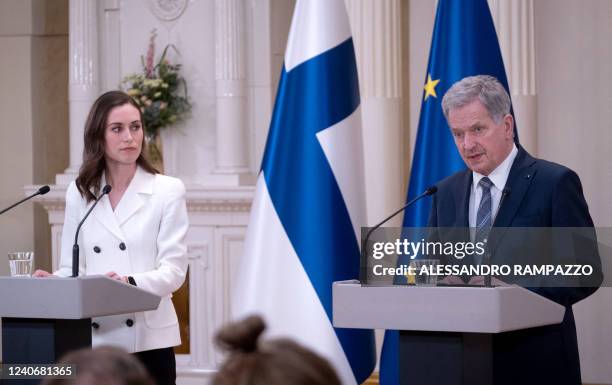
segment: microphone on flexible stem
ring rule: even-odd
[[[75,240],[73,245],[72,254],[72,277],[78,277],[79,269],[79,254],[78,235],[81,227],[91,212],[102,198],[102,197],[110,192],[112,188],[109,184],[104,186],[100,195],[94,202],[83,218],[78,225],[75,234]]]
[[[50,191],[50,187],[46,185],[41,187],[37,190],[37,192],[27,197],[0,211],[0,215],[26,201],[38,195],[43,195],[49,192]]]
[[[502,196],[500,200],[500,203],[497,209],[496,215],[496,219],[499,213],[502,206],[506,198],[511,192],[511,188],[509,187],[505,187],[502,192]],[[490,274],[484,276],[484,286],[487,287],[492,287],[491,276]],[[491,254],[489,250],[488,249],[484,256],[484,261],[486,265],[490,265],[491,261]]]
[[[366,235],[362,244],[361,254],[361,258],[362,262],[365,262],[366,249],[367,243],[373,231],[379,228],[384,224],[401,212],[419,200],[427,196],[435,194],[438,190],[437,186],[434,185],[429,187],[422,193],[407,203],[402,207],[377,224],[368,231]]]

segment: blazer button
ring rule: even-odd
[[[92,322],[91,326],[92,326],[93,329],[99,329],[100,325],[96,322]]]
[[[95,245],[93,249],[95,253],[100,253],[101,251],[100,247],[96,246]]]
[[[126,246],[124,242],[121,242],[119,245],[120,250],[124,251],[126,248]]]
[[[128,327],[132,327],[134,323],[135,322],[131,319],[127,319],[126,322],[126,324]]]

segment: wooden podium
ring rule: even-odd
[[[400,384],[405,385],[488,385],[493,384],[493,353],[492,334],[561,323],[565,313],[565,307],[520,287],[515,286],[487,288],[481,287],[364,286],[354,281],[346,281],[333,283],[333,323],[335,327],[347,328],[390,329],[400,331],[399,355],[400,365]]]

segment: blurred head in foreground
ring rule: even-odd
[[[42,385],[154,385],[145,368],[136,357],[119,348],[109,347],[101,347],[92,349],[82,349],[69,353],[62,357],[58,363],[74,365],[76,372],[76,376],[72,378],[60,379],[48,379],[42,382]]]
[[[225,361],[212,381],[212,385],[341,385],[338,377],[329,362],[312,351],[289,339],[282,338],[266,340],[259,342],[259,338],[266,326],[260,316],[251,316],[241,321],[229,324],[220,330],[216,337],[216,342],[229,353]]]

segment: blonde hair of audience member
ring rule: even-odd
[[[76,376],[72,378],[60,379],[48,379],[42,382],[42,385],[154,385],[154,384],[143,364],[137,358],[123,350],[118,348],[105,346],[92,349],[87,348],[74,351],[65,355],[60,359],[59,363],[66,364],[71,364],[76,371]]]
[[[259,342],[259,338],[266,326],[260,316],[251,316],[243,320],[226,326],[217,333],[216,343],[229,352],[227,359],[213,379],[212,385],[341,385],[338,376],[328,361],[312,351],[289,339],[284,338],[274,339]]]

